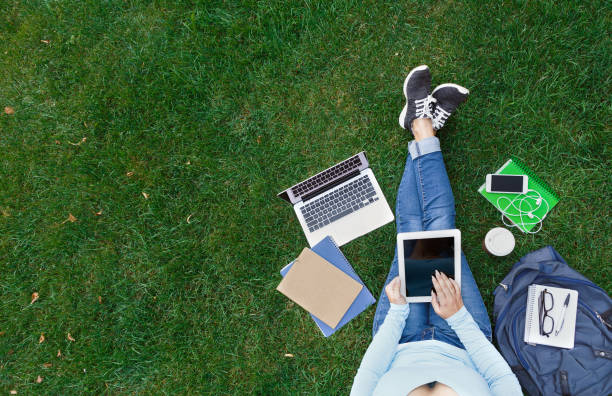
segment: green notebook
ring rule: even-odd
[[[522,175],[527,175],[529,179],[527,184],[529,189],[537,191],[548,204],[541,204],[537,210],[533,211],[533,214],[543,220],[551,209],[559,202],[559,198],[552,190],[549,185],[536,176],[527,166],[516,158],[512,156],[495,174]],[[532,230],[537,224],[537,218],[531,219],[518,211],[515,206],[509,204],[510,201],[517,197],[517,194],[492,193],[486,192],[485,183],[477,190],[502,213],[506,212],[506,218],[514,224],[522,231],[526,233]],[[536,207],[533,199],[529,199],[522,203],[522,210],[530,210]],[[506,197],[507,199],[500,199],[500,197]]]

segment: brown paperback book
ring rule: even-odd
[[[276,289],[282,293],[332,328],[336,327],[363,287],[362,285],[308,248],[304,249]]]

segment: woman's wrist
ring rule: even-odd
[[[409,305],[408,303],[400,304],[390,303],[390,307],[389,312],[395,311],[404,313],[408,311],[409,309]]]
[[[460,321],[464,319],[466,313],[468,312],[464,304],[459,310],[452,315],[446,319],[447,323],[452,324],[458,321]]]

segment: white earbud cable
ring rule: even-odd
[[[502,213],[502,222],[508,227],[521,227],[526,233],[535,234],[541,230],[543,221],[550,208],[548,202],[543,198],[539,192],[530,189],[524,194],[518,195],[512,199],[505,196],[498,197],[497,206]],[[545,215],[541,218],[534,213],[542,207],[542,202],[544,202],[546,206]],[[520,223],[514,221],[513,225],[505,222],[504,217],[507,217],[509,220],[513,221],[512,217],[518,217],[520,219]],[[536,231],[527,231],[525,228],[530,225],[535,225],[539,225]],[[525,202],[529,203],[530,208],[526,210],[523,209],[523,203]],[[509,202],[506,206],[502,208],[502,200],[505,200]],[[508,213],[508,209],[512,209],[519,213]],[[529,221],[529,219],[535,219],[538,221]],[[528,218],[524,219],[525,215]],[[529,193],[534,193],[534,195]]]

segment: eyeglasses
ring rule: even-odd
[[[553,317],[548,314],[554,308],[554,302],[553,295],[545,289],[540,293],[539,304],[539,325],[540,335],[548,337],[553,332],[554,326],[554,321]]]

